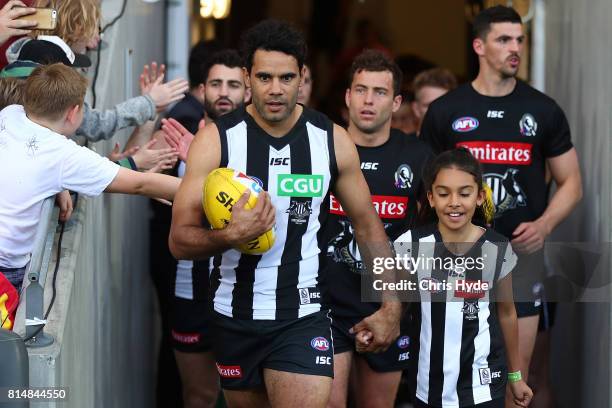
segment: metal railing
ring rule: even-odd
[[[47,346],[53,343],[53,337],[45,333],[43,329],[45,324],[44,307],[44,288],[51,258],[52,251],[55,233],[55,226],[57,223],[59,210],[54,207],[55,195],[44,200],[41,211],[40,222],[35,235],[34,248],[26,273],[28,278],[29,284],[25,290],[26,309],[25,314],[25,330],[26,345],[29,347],[42,347]]]

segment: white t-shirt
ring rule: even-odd
[[[10,105],[0,112],[0,265],[9,268],[18,268],[26,265],[31,253],[43,201],[47,198],[67,189],[89,196],[100,195],[118,174],[119,166],[85,147],[79,146],[73,141],[33,122],[27,118],[23,107],[19,105]]]

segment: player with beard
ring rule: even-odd
[[[245,88],[244,77],[242,70],[242,61],[239,55],[235,50],[229,49],[217,52],[207,61],[205,71],[206,75],[204,85],[204,107],[206,114],[206,119],[214,121],[221,116],[243,106],[245,102],[250,99],[250,91]]]
[[[176,269],[176,276],[171,324],[171,333],[174,352],[183,386],[183,399],[185,408],[214,407],[219,392],[218,376],[210,340],[209,269],[208,258],[196,261],[179,260]],[[245,84],[242,69],[242,60],[236,50],[226,49],[212,54],[203,65],[203,83],[198,86],[200,99],[204,101],[205,119],[210,124],[223,115],[243,106],[249,96]],[[185,170],[185,156],[194,133],[203,126],[202,119],[195,115],[185,118],[173,119],[170,112],[170,118],[162,121],[167,141],[180,152],[181,161],[177,170],[178,176],[183,177]],[[180,138],[182,143],[174,144]]]
[[[323,241],[319,229],[328,216],[329,191],[333,191],[354,221],[355,233],[360,244],[385,241],[386,236],[370,200],[367,185],[360,171],[357,153],[346,132],[320,113],[297,104],[298,89],[303,82],[306,45],[303,36],[288,24],[267,19],[246,32],[242,39],[246,82],[251,86],[253,103],[221,117],[201,130],[190,148],[187,169],[182,188],[174,202],[172,227],[169,241],[171,250],[179,258],[200,259],[212,255],[211,294],[214,309],[211,320],[211,332],[216,363],[228,406],[325,407],[329,399],[333,373],[333,346],[327,305],[321,303],[322,294],[320,284]],[[208,173],[218,167],[235,168],[262,184],[263,190],[253,209],[245,209],[248,192],[232,205],[232,219],[224,229],[211,230],[202,225],[202,186]],[[352,328],[360,335],[371,333],[364,351],[383,351],[398,336],[401,306],[391,293],[386,293],[379,308]],[[273,248],[260,255],[246,255],[232,248],[260,236],[274,226],[276,238]],[[377,247],[369,246],[371,257],[390,257],[392,253],[388,244]],[[395,271],[390,271],[383,279],[392,279]]]
[[[483,10],[475,19],[473,47],[479,59],[479,73],[475,80],[444,95],[431,104],[424,119],[421,131],[422,138],[430,143],[436,152],[462,146],[468,148],[482,164],[485,180],[491,187],[496,208],[495,229],[507,237],[520,256],[513,280],[519,329],[519,347],[522,377],[527,377],[537,332],[541,301],[536,290],[542,279],[544,241],[554,228],[569,215],[582,197],[582,186],[577,154],[571,142],[569,125],[562,110],[554,100],[516,78],[519,67],[524,37],[521,17],[512,8],[497,6]],[[551,199],[547,201],[545,173],[547,163],[557,188]],[[507,397],[507,408],[514,405]]]
[[[380,51],[366,50],[354,59],[350,72],[350,88],[346,90],[345,99],[349,114],[348,135],[356,146],[361,165],[361,170],[371,191],[371,199],[385,228],[388,238],[394,240],[409,227],[416,218],[418,197],[421,191],[421,173],[425,163],[432,155],[430,147],[413,135],[408,135],[396,129],[391,129],[391,117],[401,104],[400,86],[402,82],[402,73],[398,66]],[[349,390],[349,378],[352,370],[355,380],[350,393],[354,398],[357,407],[393,407],[402,372],[408,366],[408,347],[409,343],[407,322],[403,322],[400,337],[383,353],[356,353],[354,335],[348,332],[353,325],[380,308],[378,303],[361,302],[362,275],[366,273],[353,233],[352,223],[332,194],[329,219],[324,230],[324,236],[328,246],[328,269],[325,275],[332,314],[332,330],[334,342],[334,376],[330,407],[346,407]]]

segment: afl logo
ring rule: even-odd
[[[321,351],[325,351],[329,350],[329,343],[327,339],[323,337],[316,337],[311,340],[311,347],[316,350]]]
[[[409,345],[409,337],[407,336],[402,336],[397,340],[397,344],[399,348],[404,349],[408,347]]]
[[[263,182],[258,178],[254,176],[246,176],[253,180],[256,182],[252,184],[251,188],[256,192],[261,192],[263,188]]]
[[[479,127],[479,122],[476,118],[470,117],[461,117],[453,122],[452,127],[454,131],[463,133],[468,132],[474,130]]]

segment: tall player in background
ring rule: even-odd
[[[432,155],[430,147],[415,137],[391,128],[391,114],[399,108],[402,102],[400,91],[402,73],[398,66],[381,51],[366,50],[353,60],[349,76],[351,83],[345,98],[349,113],[348,135],[356,145],[362,171],[372,195],[372,201],[384,226],[389,239],[393,240],[409,228],[416,218],[418,197],[421,192],[421,177],[424,164]],[[393,407],[403,369],[408,367],[408,348],[410,341],[408,337],[407,322],[403,322],[399,338],[383,353],[355,353],[355,336],[348,331],[355,324],[378,309],[380,304],[361,301],[362,276],[366,273],[355,239],[353,224],[332,194],[330,206],[330,215],[324,231],[329,265],[325,275],[331,308],[334,349],[334,377],[330,407],[346,407],[348,394],[353,395],[357,407]],[[352,371],[355,381],[349,387],[349,378]]]
[[[514,290],[519,327],[519,346],[522,375],[527,377],[537,331],[541,301],[533,289],[542,281],[543,261],[542,249],[544,241],[554,228],[568,216],[582,197],[582,186],[577,154],[571,142],[569,125],[563,112],[554,100],[521,81],[516,79],[524,40],[521,17],[512,8],[497,6],[483,10],[475,19],[473,48],[478,56],[480,69],[476,79],[439,98],[430,105],[421,129],[421,135],[437,152],[460,146],[467,147],[482,164],[485,179],[492,189],[496,208],[495,229],[510,239],[520,258],[514,278]],[[557,189],[549,202],[546,197],[545,164],[549,166]],[[507,397],[507,407],[513,403]]]
[[[212,320],[213,347],[224,393],[229,406],[294,406],[325,407],[329,398],[333,373],[333,348],[328,310],[320,301],[321,294],[319,284],[322,240],[319,231],[327,216],[330,187],[345,206],[345,211],[353,218],[358,243],[385,242],[386,235],[369,198],[369,191],[360,171],[358,157],[354,146],[344,131],[321,114],[297,104],[298,89],[302,82],[306,45],[301,34],[285,23],[267,19],[252,28],[243,36],[243,56],[245,60],[245,77],[252,90],[253,104],[223,116],[200,131],[190,150],[183,188],[174,203],[170,247],[178,259],[198,259],[214,255],[211,283],[214,310]],[[202,225],[201,189],[208,173],[219,166],[233,168],[258,179],[264,190],[253,209],[244,209],[248,193],[233,205],[232,218],[226,228],[212,231]],[[365,351],[382,351],[398,336],[401,305],[387,296],[379,309],[359,323],[355,329],[372,332],[373,338]],[[259,236],[276,225],[276,242],[269,251],[261,255],[245,255],[232,248]],[[372,250],[372,256],[392,256],[389,246],[384,246],[379,251]],[[307,188],[293,189],[296,184]]]

